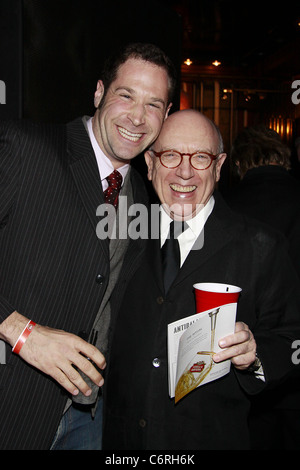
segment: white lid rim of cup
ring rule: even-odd
[[[222,293],[235,293],[240,292],[243,290],[239,287],[234,285],[218,283],[197,283],[192,286],[196,289],[205,291],[209,292]]]

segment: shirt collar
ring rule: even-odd
[[[212,211],[214,206],[215,200],[212,195],[206,204],[196,215],[196,216],[191,219],[186,221],[193,234],[196,239],[200,234],[208,218]],[[167,237],[169,232],[169,226],[172,220],[172,219],[166,212],[161,205],[161,216],[160,225],[161,243],[163,244]]]
[[[96,158],[98,166],[100,176],[102,183],[107,186],[106,178],[114,171],[113,165],[109,158],[104,154],[99,145],[95,137],[92,127],[92,118],[87,119],[87,127],[90,139]],[[121,174],[123,178],[122,186],[123,185],[125,177],[127,173],[130,166],[129,164],[126,164],[121,167],[117,169]]]

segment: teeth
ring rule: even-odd
[[[175,184],[170,184],[171,189],[178,192],[191,192],[193,191],[198,187],[193,185],[189,186],[183,186]]]
[[[142,136],[142,134],[140,133],[132,133],[127,130],[124,128],[118,127],[118,130],[119,132],[122,136],[123,137],[131,141],[135,142],[139,140]]]

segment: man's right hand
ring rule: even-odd
[[[72,395],[77,395],[80,391],[87,396],[92,392],[76,369],[77,368],[83,372],[98,386],[102,386],[104,382],[102,376],[93,365],[93,361],[102,371],[106,365],[104,356],[97,348],[75,335],[64,331],[42,326],[37,324],[34,328],[21,349],[19,356],[25,361],[51,377],[55,380]],[[29,320],[15,312],[0,325],[0,337],[13,346]]]

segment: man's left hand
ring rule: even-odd
[[[235,333],[227,336],[221,339],[219,343],[220,348],[227,348],[223,351],[220,351],[213,356],[214,362],[221,362],[225,360],[230,359],[232,363],[236,368],[240,370],[244,370],[248,368],[255,360],[256,356],[256,343],[253,335],[249,328],[245,323],[241,322],[237,322],[235,328]]]

